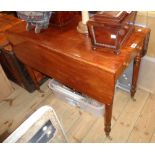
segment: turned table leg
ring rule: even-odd
[[[133,98],[135,94],[136,90],[137,83],[140,66],[141,60],[141,52],[139,52],[135,58],[134,60],[133,71],[132,81],[131,92],[131,97]]]
[[[104,120],[105,118],[104,122],[105,126],[104,130],[107,137],[109,137],[111,129],[111,125],[112,111],[112,106],[114,105],[110,104],[108,105],[107,103],[105,106],[105,113]]]

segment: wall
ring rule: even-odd
[[[138,86],[139,87],[152,93],[155,93],[155,38],[154,40],[155,34],[155,11],[147,11],[143,12],[138,12],[137,16],[136,23],[144,25],[147,27],[149,27],[151,30],[150,38],[148,48],[147,54],[142,60],[142,62],[139,75]]]
[[[149,43],[147,55],[152,57],[155,58],[155,38],[154,40],[155,34],[155,11],[146,11],[148,12],[144,11],[146,12],[142,11],[144,12],[138,12],[136,22],[137,23],[144,25],[145,25],[150,28],[151,28],[151,31]]]
[[[4,72],[0,64],[0,103],[1,101],[2,100],[9,96],[13,91],[13,89],[11,85]]]

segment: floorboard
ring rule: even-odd
[[[55,110],[58,116],[60,121],[63,126],[69,140],[69,142],[88,143],[98,143],[121,142],[155,142],[155,95],[149,93],[143,90],[138,89],[135,97],[137,101],[133,101],[130,97],[129,93],[123,91],[117,88],[114,99],[112,122],[111,139],[105,137],[104,130],[104,121],[103,117],[96,117],[76,107],[72,106],[57,98],[53,93],[47,86],[49,79],[41,87],[42,93],[37,91],[30,93],[25,90],[14,83],[12,83],[15,90],[8,98],[0,103],[0,117],[1,115],[0,124],[0,140],[1,142],[21,124],[27,118],[36,110],[40,107],[44,105],[48,105],[52,106]]]
[[[151,138],[155,128],[155,120],[154,122],[155,116],[155,95],[151,95],[147,102],[146,102],[142,111],[141,114],[140,114],[138,119],[133,128],[131,135],[129,137],[128,142],[148,142]]]
[[[112,140],[111,141],[107,138],[105,142],[126,142],[130,133],[131,132],[136,121],[137,120],[144,105],[150,94],[142,90],[137,90],[137,92],[135,96],[136,100],[137,101],[133,101],[131,98],[128,102],[126,107],[124,108],[122,113],[121,114],[121,115],[114,126],[112,127],[111,136]]]

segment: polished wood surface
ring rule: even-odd
[[[21,20],[13,16],[2,13],[0,13],[0,47],[1,49],[4,45],[8,44],[8,43],[7,39],[5,35],[5,31],[12,27],[13,26],[23,21],[21,21]]]
[[[115,83],[113,75],[93,65],[86,62],[82,62],[72,58],[68,57],[67,56],[60,53],[55,52],[41,46],[33,44],[29,42],[24,42],[14,47],[15,52],[18,58],[24,63],[29,65],[33,68],[36,68],[38,71],[46,73],[46,75],[50,76],[56,79],[66,85],[77,90],[78,91],[82,92],[98,100],[103,103],[111,104],[111,100],[112,100]],[[45,50],[46,54],[43,52]],[[22,53],[21,51],[22,48]],[[107,82],[102,82],[105,81]]]
[[[60,27],[65,26],[68,24],[70,24],[74,18],[77,13],[76,11],[53,11],[52,14],[50,21],[50,24],[56,26]]]
[[[121,49],[121,53],[117,56],[110,52],[97,50],[95,51],[91,50],[91,45],[90,38],[78,33],[76,30],[76,24],[66,28],[62,29],[50,28],[46,31],[37,35],[32,32],[26,32],[24,28],[25,26],[25,22],[9,30],[8,35],[9,39],[13,45],[18,44],[15,51],[18,57],[23,57],[21,61],[28,61],[24,63],[31,64],[30,66],[44,72],[45,66],[48,67],[45,72],[51,72],[54,74],[49,68],[52,61],[56,61],[52,64],[57,63],[56,67],[62,65],[61,71],[69,73],[68,80],[67,78],[66,83],[63,79],[63,83],[70,85],[67,83],[72,83],[71,85],[79,89],[79,82],[82,87],[79,91],[84,88],[85,84],[84,85],[81,83],[88,83],[96,87],[95,89],[96,91],[92,93],[97,95],[95,96],[89,93],[87,94],[104,103],[111,104],[114,88],[115,82],[125,69],[133,58],[135,57],[138,50],[134,48],[129,47],[134,43],[138,45],[144,40],[145,34],[150,30],[142,28],[142,32],[138,32],[138,29],[136,29],[132,36],[128,40]],[[81,78],[82,74],[85,77],[87,72],[93,74],[82,82],[83,81],[77,78],[69,81],[70,77],[75,76]],[[86,69],[81,70],[79,66],[83,63]],[[94,83],[90,80],[91,76],[95,77]],[[92,71],[89,67],[96,69],[96,74]],[[24,43],[26,40],[35,42],[33,44],[28,42]],[[95,86],[96,80],[98,84],[99,82],[100,87],[98,89],[98,85]],[[75,74],[70,71],[71,67],[73,71],[77,70]],[[88,93],[89,89],[85,89],[84,93]],[[107,96],[106,99],[102,100],[103,96]],[[55,59],[59,55],[59,61]],[[57,70],[59,69],[51,68],[51,70]],[[30,48],[34,48],[32,53]],[[51,58],[49,63],[47,59]],[[106,80],[106,83],[102,82],[102,81]],[[101,72],[104,74],[97,74]],[[44,52],[41,51],[46,51],[46,55]],[[26,55],[25,52],[29,52]],[[98,79],[100,75],[100,80]],[[109,93],[110,90],[112,93]],[[31,56],[28,55],[31,54]],[[110,88],[113,87],[113,89]]]
[[[63,28],[57,28],[51,27],[47,30],[39,34],[35,34],[33,31],[29,32],[25,32],[25,24],[24,22],[10,29],[7,33],[9,40],[14,46],[14,51],[19,59],[28,66],[33,68],[47,75],[56,79],[66,85],[82,93],[84,93],[106,105],[105,124],[105,129],[106,135],[109,135],[111,124],[112,106],[115,88],[115,84],[117,80],[123,72],[128,66],[131,60],[137,56],[142,50],[144,40],[146,35],[150,30],[146,28],[136,27],[133,33],[123,45],[121,51],[119,55],[114,55],[112,50],[107,53],[107,49],[98,49],[94,52],[91,47],[91,42],[89,37],[78,33],[76,29],[79,20],[75,20],[71,25]],[[134,80],[138,78],[138,74],[135,74]]]
[[[117,75],[117,78],[120,74],[120,70],[122,73],[122,67],[124,63],[124,62],[129,61],[128,59],[135,57],[137,50],[137,45],[135,49],[130,46],[134,43],[138,45],[144,40],[146,34],[150,31],[149,29],[141,28],[142,30],[140,33],[138,30],[138,26],[135,31],[126,42],[121,49],[121,54],[120,52],[119,56],[113,54],[112,51],[108,53],[106,52],[106,48],[101,50],[101,49],[94,51],[91,49],[91,45],[90,38],[78,33],[76,30],[76,27],[78,23],[77,21],[74,25],[62,28],[55,28],[51,27],[47,30],[42,33],[38,34],[34,34],[31,30],[31,32],[26,32],[24,28],[25,27],[25,23],[19,24],[19,25],[12,28],[8,31],[8,38],[13,45],[15,45],[27,40],[32,41],[36,44],[40,45],[58,53],[58,52],[69,57],[76,59],[80,61],[84,61],[95,66],[100,68],[108,72],[109,72],[113,73]],[[110,59],[111,61],[108,60]]]
[[[132,12],[128,13],[125,11],[101,11],[97,13],[93,15],[92,15],[87,23],[88,28],[92,43],[92,47],[94,50],[99,47],[101,48],[105,48],[106,47],[112,49],[115,54],[119,54],[121,52],[120,49],[123,43],[124,43],[134,30],[134,26],[136,15],[137,13],[134,11],[130,11]]]
[[[3,14],[5,13],[0,13],[0,33],[4,32],[13,26],[17,24],[23,22],[21,20],[11,15]]]

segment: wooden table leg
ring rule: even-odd
[[[134,60],[133,73],[132,79],[131,94],[132,99],[133,98],[135,94],[136,90],[137,83],[139,71],[141,62],[141,52],[138,52],[138,53]]]
[[[111,129],[111,125],[112,111],[113,104],[108,105],[107,103],[105,106],[105,111],[104,122],[105,126],[104,130],[107,137],[109,137]]]
[[[33,71],[32,70],[29,66],[25,65],[26,68],[31,78],[34,83],[37,90],[40,91],[40,87],[38,82],[35,76]]]

